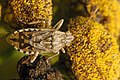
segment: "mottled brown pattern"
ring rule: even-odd
[[[36,32],[34,31],[26,31],[28,32],[24,31],[22,32],[17,32],[15,35],[14,33],[10,35],[7,39],[7,40],[11,46],[12,45],[14,47],[18,48],[18,50],[22,49],[24,53],[27,51],[31,52],[34,51],[33,45],[32,47],[29,43],[29,42],[32,36],[33,32]]]
[[[40,53],[51,52],[55,53],[60,52],[58,51],[67,45],[69,45],[72,40],[73,40],[73,36],[72,35],[69,31],[67,32],[63,32],[53,29],[41,29],[33,28],[29,28],[27,29],[23,29],[16,31],[7,38],[7,40],[9,43],[11,45],[16,49],[21,52],[23,53],[32,54],[39,52]]]

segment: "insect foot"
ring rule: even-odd
[[[34,61],[38,55],[38,54],[49,53],[53,52],[54,53],[58,53],[62,48],[63,53],[65,53],[65,50],[63,48],[71,43],[71,41],[75,38],[71,35],[73,34],[68,31],[69,32],[63,32],[58,30],[62,25],[64,20],[62,18],[54,27],[53,29],[43,29],[31,28],[21,29],[17,31],[16,31],[13,33],[8,37],[7,38],[8,43],[14,47],[14,48],[22,53],[28,54],[31,55],[29,54],[33,54],[35,55],[32,61],[30,62],[34,62]]]

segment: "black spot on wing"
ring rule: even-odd
[[[15,38],[10,38],[10,40],[16,42],[20,42],[19,39]]]
[[[29,51],[29,53],[30,55],[32,51]]]
[[[26,53],[26,51],[23,51],[23,53]]]
[[[31,45],[27,43],[20,43],[19,48],[21,49],[25,49],[26,47],[30,47]]]
[[[20,51],[20,49],[17,50]]]

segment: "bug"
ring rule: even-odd
[[[49,59],[53,58],[53,57],[58,55],[60,50],[62,50],[63,53],[65,53],[64,47],[70,45],[71,41],[75,38],[71,35],[73,34],[68,31],[66,32],[59,31],[59,29],[62,25],[64,21],[62,18],[52,29],[45,29],[31,28],[21,29],[17,31],[14,31],[11,35],[10,34],[7,38],[8,43],[14,47],[14,48],[22,53],[28,54],[31,55],[33,54],[34,55],[32,59],[31,58],[31,63],[34,62],[35,59],[37,58],[38,54],[49,53],[49,52],[58,53],[48,58]]]

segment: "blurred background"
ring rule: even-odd
[[[18,51],[17,51],[11,46],[6,42],[6,38],[8,33],[12,33],[14,30],[11,26],[12,23],[5,21],[6,20],[4,16],[5,14],[6,16],[6,12],[8,13],[12,13],[10,12],[7,6],[8,2],[7,0],[0,0],[0,36],[2,39],[0,41],[0,80],[6,80],[15,79],[19,79],[19,78],[16,67],[17,63],[24,55]],[[53,0],[53,5],[52,3],[53,9],[53,14],[52,25],[55,25],[60,19],[64,19],[65,21],[61,29],[59,30],[63,31],[67,31],[67,29],[66,25],[70,18],[77,17],[75,16],[80,16],[89,17],[91,15],[91,11],[94,11],[94,7],[97,5],[95,5],[88,9],[88,7],[89,3],[87,3],[93,0]],[[93,18],[104,25],[104,21],[110,21],[108,20],[110,16],[107,16],[105,13],[105,17],[104,14],[104,13],[100,15],[94,15],[98,17],[97,18]],[[58,59],[58,57],[53,60],[53,62],[54,66],[59,68],[62,73],[63,73],[66,78],[65,80],[70,80],[70,78],[65,76],[70,75],[61,67],[57,67],[60,65],[57,65]],[[117,40],[119,45],[119,33],[120,29],[119,28],[120,20],[116,29],[116,27],[109,28],[113,30],[110,30],[114,32],[112,33],[115,34],[116,42]],[[118,17],[120,14],[119,10],[114,13],[109,15],[115,16],[119,18],[120,18],[120,17]],[[110,10],[115,10],[120,9],[119,7],[116,7],[117,5],[112,8],[116,8]],[[7,16],[11,17],[13,15],[7,14]],[[114,26],[114,23],[111,24],[109,24]],[[106,12],[106,13],[110,13],[110,11]],[[119,1],[116,0],[118,3],[119,5]],[[118,31],[114,30],[117,29]],[[60,56],[62,56],[61,53]],[[104,9],[103,12],[105,11]],[[6,18],[9,19],[11,18]],[[105,5],[107,5],[106,3]],[[115,20],[114,22],[116,22]],[[116,15],[117,14],[119,15]],[[115,32],[117,33],[114,33]]]

